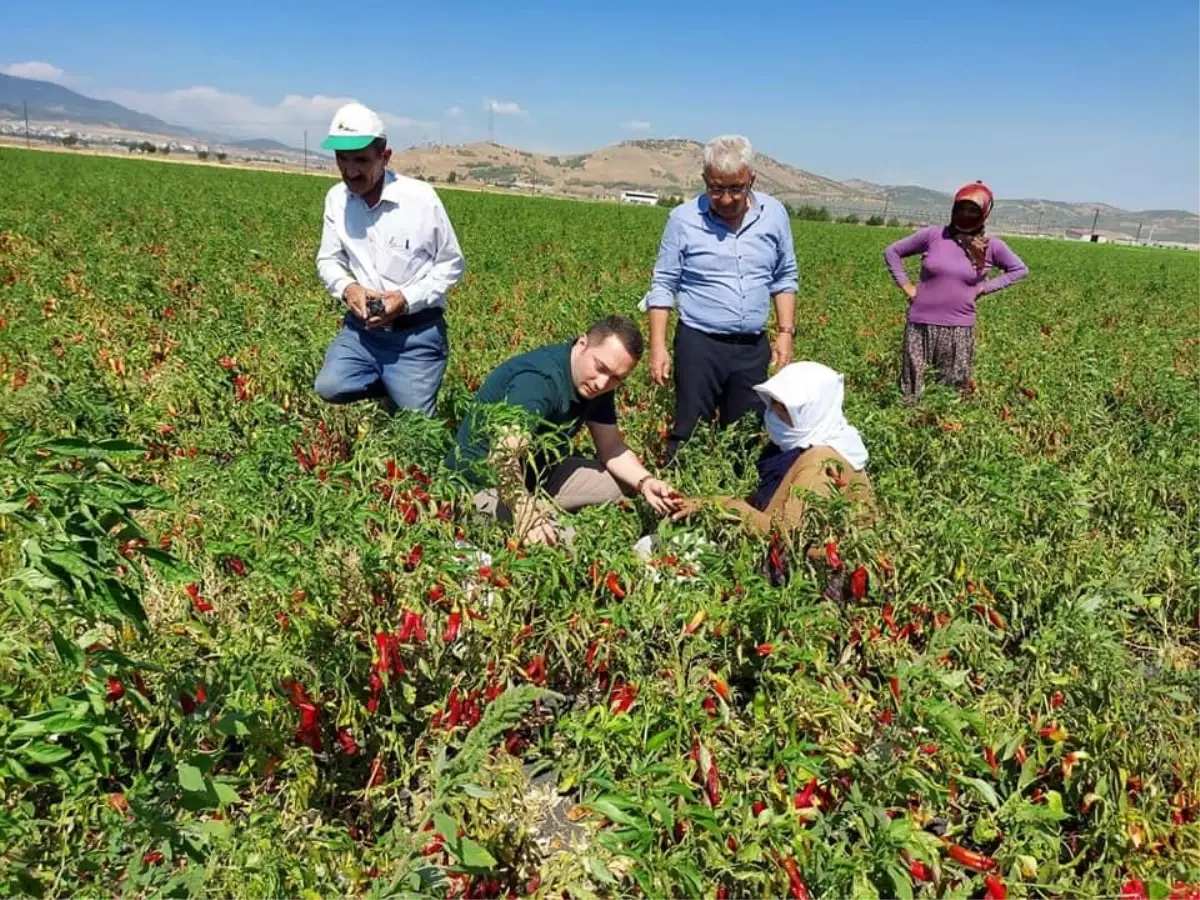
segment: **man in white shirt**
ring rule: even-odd
[[[428,184],[387,170],[393,152],[387,146],[385,126],[378,115],[359,103],[350,103],[337,110],[322,148],[333,150],[343,180],[326,194],[322,237],[317,256],[318,273],[329,294],[349,307],[341,329],[329,346],[315,384],[316,392],[329,403],[344,403],[386,395],[399,408],[435,413],[437,397],[449,357],[444,311],[446,294],[464,273],[464,260],[455,233],[437,193]]]

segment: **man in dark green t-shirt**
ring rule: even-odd
[[[635,324],[627,317],[611,316],[600,321],[575,340],[541,347],[504,362],[485,379],[458,430],[457,441],[446,463],[481,489],[475,496],[476,508],[516,523],[518,539],[525,543],[557,543],[558,533],[554,523],[555,508],[570,511],[592,504],[619,501],[627,490],[638,493],[662,516],[675,512],[682,501],[669,485],[653,476],[626,445],[618,426],[613,392],[633,370],[643,354],[643,340]],[[595,460],[569,456],[570,442],[586,423],[599,457]],[[532,495],[540,490],[550,495],[553,505]]]

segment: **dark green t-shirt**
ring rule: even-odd
[[[466,475],[470,480],[481,483],[486,479],[479,466],[487,457],[490,447],[489,437],[478,417],[479,410],[486,405],[503,403],[523,411],[528,417],[528,425],[536,436],[554,433],[561,445],[556,450],[564,454],[567,448],[563,445],[576,435],[585,422],[617,424],[613,391],[589,400],[581,397],[572,383],[570,364],[572,341],[537,348],[504,362],[487,377],[476,394],[474,402],[459,427],[455,446],[446,459],[449,467]]]

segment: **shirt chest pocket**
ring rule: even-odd
[[[425,242],[416,240],[410,237],[396,235],[380,242],[376,249],[376,264],[380,275],[395,283],[403,283],[416,277],[424,264],[431,258],[431,254]]]

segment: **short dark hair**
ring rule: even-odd
[[[387,137],[376,137],[368,147],[374,150],[378,154],[382,154],[387,148]]]
[[[625,349],[636,362],[640,360],[644,351],[644,342],[640,331],[634,321],[627,317],[618,315],[610,315],[594,323],[585,334],[589,343],[601,343],[609,337],[616,336]]]

